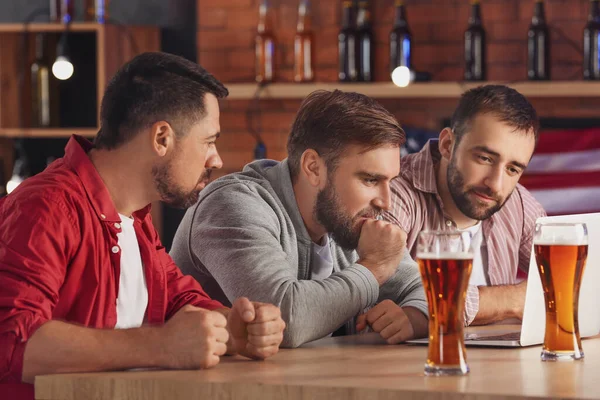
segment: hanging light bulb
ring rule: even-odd
[[[60,80],[65,80],[70,79],[74,72],[74,67],[70,60],[68,53],[67,36],[66,33],[61,36],[61,38],[58,43],[57,48],[57,57],[55,61],[52,66],[52,72],[55,77]]]
[[[431,80],[431,74],[427,72],[422,72],[410,69],[405,66],[399,66],[394,69],[391,75],[392,82],[399,87],[407,87],[411,83],[416,81],[419,82],[427,81]]]

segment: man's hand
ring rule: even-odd
[[[227,320],[221,313],[202,309],[191,305],[187,305],[181,308],[160,330],[161,338],[161,365],[168,368],[181,369],[209,368],[217,365],[222,355],[226,353],[229,334],[226,328]]]
[[[384,300],[371,309],[365,314],[360,315],[357,319],[357,323],[356,327],[357,331],[363,330],[368,324],[374,331],[379,333],[389,344],[396,344],[417,337],[425,336],[427,332],[427,318],[417,309],[410,307],[402,308],[390,300]]]
[[[246,298],[238,298],[233,304],[227,315],[228,325],[228,329],[230,333],[230,346],[233,351],[250,358],[257,359],[265,359],[276,354],[283,339],[283,332],[285,328],[285,322],[282,320],[279,308],[271,304],[256,302],[251,302]]]
[[[358,263],[369,269],[373,274],[380,285],[386,282],[396,271],[400,263],[406,243],[406,233],[396,225],[383,221],[368,219],[363,223],[357,250],[359,257]]]

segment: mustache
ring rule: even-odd
[[[490,189],[486,187],[476,187],[468,189],[468,192],[481,194],[494,200],[499,203],[502,201],[501,197],[499,196]]]
[[[374,208],[367,208],[358,213],[356,217],[359,218],[382,219],[382,209]]]
[[[212,169],[206,169],[202,175],[201,176],[199,180],[199,182],[202,182],[209,181],[212,173]]]

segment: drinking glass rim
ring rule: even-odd
[[[536,227],[539,226],[555,226],[559,227],[564,226],[564,227],[581,225],[581,226],[585,226],[586,230],[587,230],[587,226],[585,222],[570,222],[572,223],[566,222],[536,222]]]

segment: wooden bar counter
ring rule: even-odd
[[[221,363],[213,369],[198,371],[161,371],[155,370],[39,376],[35,382],[36,398],[41,400],[108,399],[122,400],[244,399],[248,400],[303,399],[351,400],[374,399],[508,399],[525,398],[600,399],[600,337],[583,341],[585,357],[584,361],[548,363],[540,361],[540,346],[517,349],[468,348],[468,362],[472,371],[466,377],[425,377],[422,371],[428,348],[417,345],[384,345],[376,334],[371,334],[323,339],[293,350],[283,349],[275,357],[263,362],[250,361],[239,357],[223,357]]]

